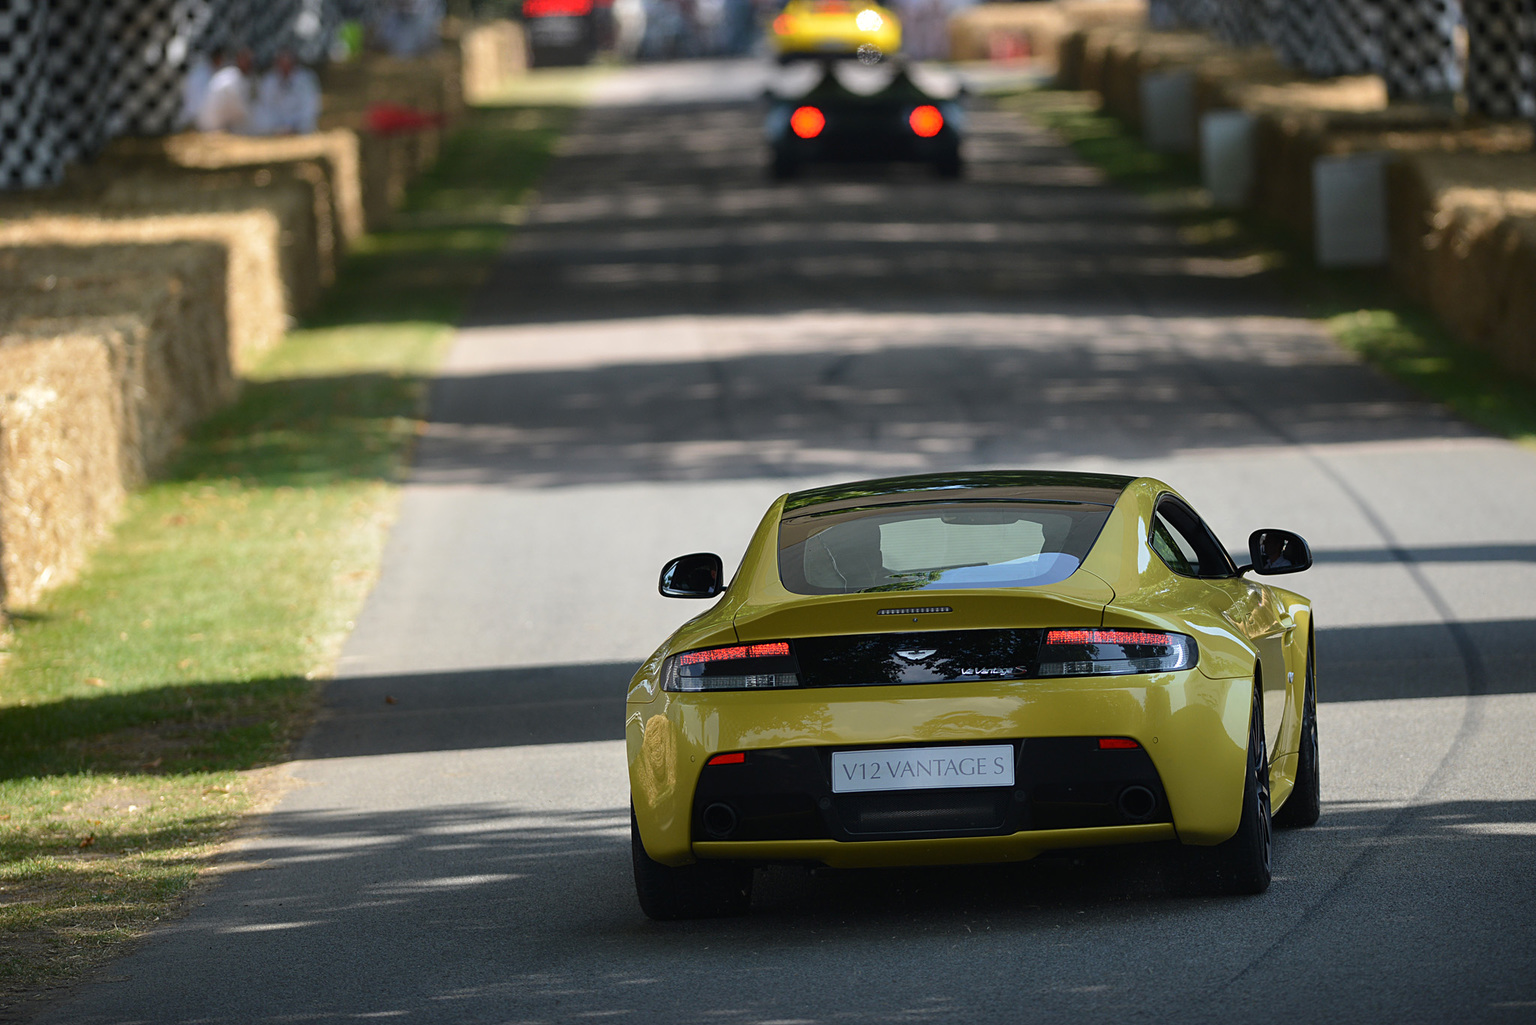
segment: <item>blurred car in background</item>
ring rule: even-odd
[[[896,67],[883,87],[868,92],[851,90],[839,75],[850,74],[829,63],[816,86],[798,96],[774,96],[765,128],[771,152],[769,172],[776,181],[795,177],[805,165],[819,163],[917,162],[929,165],[941,178],[958,178],[963,170],[961,150],[964,117],[958,94],[942,98],[919,86],[907,67]],[[857,69],[865,73],[878,69]]]
[[[814,58],[856,57],[868,63],[874,63],[897,54],[901,45],[901,24],[892,10],[870,2],[853,3],[848,0],[790,0],[771,24],[771,47],[780,61]]]
[[[590,62],[598,49],[598,3],[593,0],[523,0],[522,13],[531,66],[538,67],[581,65]],[[605,10],[612,0],[604,0]]]

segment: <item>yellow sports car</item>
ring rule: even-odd
[[[771,41],[775,53],[781,61],[815,57],[854,57],[873,63],[897,53],[901,43],[900,23],[892,11],[871,2],[852,3],[847,0],[790,0],[771,24]]]
[[[1319,812],[1312,613],[1307,598],[1247,577],[1305,571],[1312,557],[1302,537],[1276,528],[1255,531],[1249,540],[1251,564],[1239,567],[1186,500],[1158,479],[1063,472],[979,472],[864,481],[788,494],[768,509],[728,587],[719,556],[701,553],[674,558],[661,572],[663,596],[724,599],[682,626],[638,671],[628,694],[626,723],[635,882],[643,912],[660,919],[746,913],[755,865],[790,861],[841,867],[954,864],[1023,860],[1052,849],[1177,841],[1182,880],[1205,893],[1261,893],[1270,883],[1271,822],[1310,826]]]

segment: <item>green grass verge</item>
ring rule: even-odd
[[[477,109],[446,144],[439,166],[414,187],[397,227],[362,238],[321,307],[251,374],[238,401],[194,432],[168,476],[132,496],[112,538],[94,552],[88,571],[34,608],[14,610],[0,680],[0,1007],[70,978],[173,910],[239,819],[277,786],[269,772],[253,771],[280,761],[311,716],[318,679],[326,675],[374,577],[423,404],[425,383],[444,350],[459,310],[493,260],[572,112],[557,108]]]
[[[1283,276],[1288,294],[1295,296],[1303,311],[1319,320],[1338,343],[1430,399],[1444,404],[1469,421],[1529,445],[1536,445],[1536,386],[1514,379],[1486,355],[1457,342],[1429,313],[1411,304],[1385,271],[1325,271],[1317,268],[1303,249],[1268,227],[1212,209],[1199,183],[1198,167],[1191,158],[1148,151],[1117,119],[1097,111],[1094,94],[1038,89],[1001,98],[999,104],[1055,129],[1087,161],[1099,167],[1113,181],[1146,195],[1157,207],[1178,220],[1185,240],[1260,257],[1264,265]]]

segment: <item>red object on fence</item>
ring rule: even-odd
[[[366,121],[368,129],[375,134],[386,135],[417,131],[441,125],[442,115],[423,111],[398,104],[380,102],[370,105],[367,112]]]

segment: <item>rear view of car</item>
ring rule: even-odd
[[[893,12],[874,3],[852,3],[847,0],[790,0],[771,24],[770,44],[776,56],[782,61],[810,58],[853,57],[871,63],[894,56],[901,46],[901,25]]]
[[[834,67],[828,67],[814,88],[798,96],[776,98],[764,127],[771,151],[770,174],[779,180],[795,177],[806,165],[832,163],[907,162],[929,165],[940,177],[954,178],[962,174],[961,139],[964,116],[957,98],[937,98],[917,86],[905,68],[895,69],[886,87],[869,94],[854,92],[843,83]]]
[[[1312,561],[1304,541],[1284,530],[1257,530],[1249,542],[1254,564],[1239,569],[1182,497],[1153,479],[1068,473],[988,472],[867,481],[785,495],[768,511],[727,590],[719,557],[703,553],[676,558],[662,570],[664,596],[725,599],[678,630],[634,676],[627,717],[636,884],[645,913],[660,918],[745,912],[756,863],[800,862],[848,868],[1025,860],[1047,850],[1176,841],[1198,890],[1217,893],[1260,893],[1270,882],[1270,821],[1306,826],[1317,819],[1318,783],[1310,604],[1300,596],[1243,576],[1303,571]]]
[[[597,43],[595,0],[522,0],[522,12],[531,64],[538,67],[586,64],[593,58]]]

